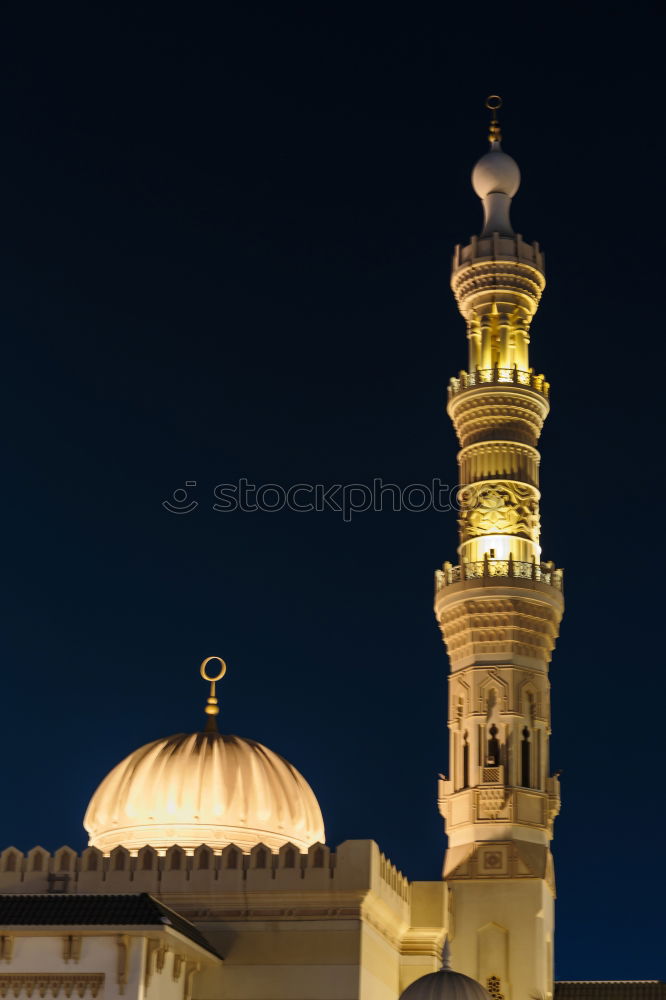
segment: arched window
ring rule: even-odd
[[[530,737],[530,732],[527,726],[522,731],[523,738],[521,744],[521,786],[530,788],[530,762],[531,750],[529,741]]]
[[[463,788],[469,788],[469,747],[468,732],[465,730],[463,738]]]
[[[295,852],[293,848],[289,848],[285,854],[285,868],[289,868],[291,869],[295,868]]]
[[[98,870],[98,857],[96,853],[92,852],[87,856],[86,866],[86,870],[90,872]]]
[[[238,869],[238,851],[232,849],[227,856],[226,867],[228,869]]]
[[[267,866],[267,853],[265,849],[261,848],[256,855],[256,869],[265,869]]]
[[[488,741],[487,766],[499,766],[500,762],[500,744],[497,738],[498,730],[494,723],[490,728],[489,732],[490,734]]]
[[[318,848],[315,852],[314,859],[313,868],[324,868],[324,852],[322,848]]]

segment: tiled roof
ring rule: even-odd
[[[666,1000],[666,983],[656,980],[636,981],[569,981],[555,982],[554,1000]]]
[[[108,926],[169,926],[198,945],[217,956],[216,951],[197,928],[186,919],[147,893],[132,894],[0,894],[0,928],[24,926],[81,926],[85,925]]]

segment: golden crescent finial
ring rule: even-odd
[[[489,130],[489,142],[501,142],[501,130],[498,122],[497,113],[503,104],[502,98],[498,95],[488,95],[485,101],[485,107],[491,111],[491,118]]]
[[[227,667],[225,662],[220,656],[209,656],[201,663],[200,670],[202,678],[209,682],[214,683],[219,680],[225,675]],[[214,678],[207,675],[206,670],[207,664],[213,660],[217,660],[220,665],[220,671]]]
[[[213,732],[217,731],[215,718],[219,713],[219,707],[216,695],[216,682],[222,679],[226,673],[227,667],[225,662],[220,656],[209,656],[200,664],[200,673],[203,679],[210,683],[210,693],[204,710],[208,718],[206,726],[206,732]],[[219,671],[215,676],[209,676],[205,669],[211,660],[216,660],[220,664]]]

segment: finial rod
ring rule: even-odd
[[[448,971],[452,971],[451,958],[451,951],[448,937],[447,937],[444,944],[442,955],[442,970]]]
[[[501,142],[501,131],[497,115],[498,110],[502,107],[503,103],[502,98],[498,95],[490,95],[486,98],[485,107],[491,111],[491,116],[488,139],[490,143]]]
[[[219,707],[216,695],[216,682],[222,679],[226,673],[227,667],[225,662],[220,656],[209,656],[201,663],[200,672],[202,678],[210,683],[210,691],[204,711],[208,717],[205,729],[206,732],[217,732],[216,718],[219,713]],[[209,676],[206,670],[208,663],[214,660],[219,662],[219,672],[214,676]]]

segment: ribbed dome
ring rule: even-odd
[[[107,775],[91,798],[84,820],[90,844],[107,853],[120,844],[132,852],[148,844],[161,851],[176,843],[188,850],[204,843],[217,850],[232,842],[247,851],[260,842],[275,850],[289,841],[302,850],[325,839],[322,815],[313,791],[299,772],[282,757],[253,740],[212,732],[176,735],[150,743],[133,752]]]
[[[400,1000],[490,1000],[489,995],[486,991],[476,980],[443,967],[440,971],[423,976],[410,985],[402,994]]]

